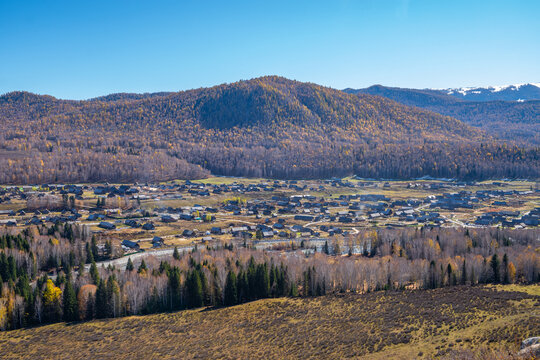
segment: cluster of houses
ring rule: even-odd
[[[153,187],[146,185],[141,189],[152,192],[162,192],[162,197],[166,198],[173,194],[184,193],[194,196],[210,196],[213,194],[224,194],[229,193],[242,194],[258,192],[271,192],[280,189],[292,189],[298,191],[303,191],[307,189],[307,185],[299,186],[297,181],[293,180],[285,181],[280,181],[276,180],[271,182],[251,183],[247,184],[234,182],[230,184],[217,184],[193,182],[188,180],[182,184],[168,184],[158,185]]]
[[[152,199],[181,199],[187,196],[207,196],[230,193],[232,199],[213,207],[198,205],[178,208],[168,207],[157,208],[149,212],[139,208],[114,215],[112,209],[92,208],[83,210],[69,209],[51,212],[47,210],[8,210],[0,211],[0,224],[14,226],[18,223],[38,225],[47,222],[52,223],[86,221],[93,223],[103,230],[114,230],[120,225],[152,232],[159,223],[165,224],[179,221],[214,222],[218,215],[253,217],[259,225],[232,226],[222,229],[215,227],[206,234],[187,228],[181,235],[186,237],[218,235],[227,233],[240,238],[252,237],[261,238],[303,236],[317,236],[321,233],[334,234],[347,233],[346,228],[365,221],[383,224],[398,220],[400,225],[419,224],[441,225],[447,220],[440,212],[481,208],[487,205],[494,207],[508,207],[508,196],[527,195],[534,191],[517,191],[512,189],[447,192],[440,195],[430,195],[423,199],[392,200],[383,194],[363,194],[341,195],[337,198],[318,197],[310,194],[336,188],[388,188],[396,185],[372,181],[353,182],[335,178],[316,182],[290,180],[247,183],[212,184],[187,181],[183,183],[115,185],[50,185],[0,188],[0,203],[19,199],[23,200],[35,193],[38,197],[49,193],[82,200],[83,192],[92,192],[99,197],[126,197],[137,200]],[[539,208],[532,211],[524,214],[514,211],[495,209],[479,216],[473,222],[479,226],[492,226],[497,225],[517,227],[539,226]],[[474,184],[449,182],[408,183],[407,187],[437,190]],[[240,200],[240,194],[273,192],[265,196],[249,196],[250,200]],[[501,188],[506,183],[498,183]],[[162,243],[155,241],[157,247]]]
[[[10,186],[10,187],[0,188],[0,204],[4,203],[8,203],[13,200],[18,199],[22,199],[22,200],[26,199],[27,196],[24,189],[20,187]],[[26,191],[30,191],[33,189],[29,188],[31,189],[26,189]]]
[[[496,211],[484,213],[475,220],[473,224],[484,226],[491,226],[501,224],[499,225],[510,227],[516,227],[516,228],[528,226],[539,226],[540,222],[540,207],[538,207],[533,210],[521,216],[519,211]]]
[[[94,194],[104,196],[110,197],[123,196],[128,196],[133,195],[139,193],[139,189],[128,185],[121,185],[117,187],[115,186],[109,186],[106,185],[102,186],[98,186],[94,188]]]

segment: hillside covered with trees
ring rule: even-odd
[[[540,100],[533,100],[520,102],[516,101],[491,101],[469,100],[445,93],[441,91],[426,89],[411,89],[387,87],[376,85],[368,88],[356,90],[346,88],[345,92],[353,94],[365,94],[381,96],[398,102],[408,106],[414,106],[456,118],[468,124],[486,131],[492,135],[501,139],[514,141],[524,144],[531,144],[537,147],[540,143]]]
[[[99,262],[107,259],[113,246],[108,240],[105,244],[106,252],[99,251],[97,239],[89,234],[86,227],[76,224],[30,226],[25,229],[0,228],[0,331],[62,321],[75,321],[128,316],[193,308],[230,306],[265,298],[290,297],[313,297],[327,294],[364,293],[386,290],[431,289],[460,285],[493,284],[531,284],[540,282],[540,257],[535,248],[539,230],[436,228],[364,229],[344,240],[329,238],[322,251],[306,256],[302,248],[286,252],[259,251],[247,245],[220,244],[183,251],[176,249],[169,257],[149,256],[132,261],[130,257],[125,267],[105,266]],[[351,248],[362,246],[364,253],[341,256],[344,246]],[[47,274],[55,269],[58,275],[51,279]]]
[[[537,178],[539,174],[539,149],[499,143],[483,132],[456,119],[370,95],[355,95],[309,83],[303,83],[278,77],[265,77],[177,93],[133,94],[115,94],[86,101],[68,101],[22,92],[7,93],[0,98],[0,183],[29,183],[107,181],[136,181],[202,178],[210,172],[222,175],[249,176],[276,178],[321,178],[356,174],[363,177],[410,178],[425,176],[470,179],[497,177]]]

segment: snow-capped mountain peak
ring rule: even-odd
[[[540,100],[540,83],[527,83],[525,84],[519,84],[500,86],[476,87],[466,87],[458,88],[440,89],[446,94],[466,100],[477,101],[492,101],[496,100],[513,101],[517,101]]]

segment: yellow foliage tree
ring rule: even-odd
[[[509,262],[508,267],[508,278],[510,283],[514,283],[515,282],[516,270],[516,269],[513,263],[511,262]]]
[[[55,286],[52,280],[48,278],[45,289],[43,293],[43,300],[45,305],[52,305],[57,303],[61,300],[60,299],[62,292],[60,288]]]

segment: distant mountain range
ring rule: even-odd
[[[529,83],[527,84],[521,84],[502,86],[476,87],[449,88],[447,89],[412,89],[404,88],[386,87],[379,85],[375,85],[365,89],[345,89],[344,91],[350,93],[358,93],[356,92],[370,93],[378,91],[382,91],[382,88],[387,89],[400,90],[438,97],[447,98],[447,95],[452,98],[467,101],[487,102],[488,101],[513,101],[522,102],[532,100],[540,100],[540,83]]]
[[[437,90],[457,98],[469,101],[494,101],[498,100],[505,101],[517,101],[540,100],[540,83],[529,83],[527,84],[522,84],[502,86],[478,87],[467,87],[441,90]]]
[[[470,88],[440,90],[426,89],[413,89],[389,87],[377,85],[362,89],[344,89],[345,92],[353,94],[367,94],[381,96],[401,103],[408,106],[414,106],[457,118],[473,126],[481,128],[499,138],[530,144],[540,145],[540,99],[540,88],[532,83],[524,85],[513,85],[504,87]]]
[[[413,178],[428,175],[434,177],[473,179],[496,177],[538,177],[540,150],[501,144],[483,131],[454,118],[358,91],[352,94],[310,83],[297,82],[274,75],[188,91],[147,94],[114,94],[85,101],[69,101],[23,92],[13,92],[0,96],[0,183],[29,183],[97,181],[137,181],[203,177],[210,172],[223,175],[281,178],[326,178],[356,174],[363,177],[386,178]],[[401,100],[415,98],[439,104],[446,102],[465,103],[448,95],[374,87],[378,94],[398,93]]]

